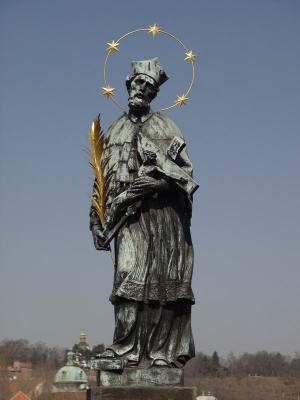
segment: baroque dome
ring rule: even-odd
[[[88,381],[86,374],[82,369],[74,365],[73,360],[74,356],[74,352],[67,352],[67,361],[66,365],[58,370],[55,376],[54,381],[54,385],[58,386],[73,385],[77,386],[80,389],[85,389]]]

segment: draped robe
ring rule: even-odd
[[[109,347],[116,355],[124,358],[134,365],[147,361],[153,364],[157,360],[162,360],[170,366],[181,366],[194,355],[194,345],[191,328],[191,305],[195,302],[191,285],[193,266],[193,249],[190,231],[191,207],[191,196],[182,189],[171,179],[167,179],[167,191],[153,195],[142,197],[141,206],[137,213],[129,218],[119,231],[115,239],[115,254],[116,264],[112,294],[110,298],[115,307],[115,330],[113,344]],[[165,154],[174,137],[182,138],[181,132],[171,119],[160,113],[151,113],[143,121],[137,121],[125,114],[115,121],[108,130],[104,154],[104,163],[109,160],[106,168],[112,170],[107,207],[107,215],[114,198],[128,188],[135,178],[143,162],[143,150],[140,139],[143,136],[150,140]],[[185,172],[192,176],[192,165],[184,148],[175,161]]]

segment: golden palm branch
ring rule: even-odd
[[[112,177],[112,167],[105,172],[109,159],[103,160],[103,156],[105,145],[105,139],[103,131],[101,127],[100,115],[93,121],[91,128],[89,132],[89,143],[90,147],[89,150],[90,160],[89,162],[95,174],[95,178],[93,192],[91,199],[92,204],[94,207],[103,227],[106,221],[105,213],[106,205],[106,201],[108,196],[109,188],[110,181]]]
[[[95,176],[95,181],[93,190],[93,194],[91,198],[92,205],[94,206],[102,225],[104,225],[105,221],[105,201],[106,195],[105,191],[106,187],[105,182],[104,168],[102,163],[102,159],[104,148],[104,135],[100,124],[100,120],[99,115],[93,122],[89,134],[90,156],[90,164],[94,172]]]

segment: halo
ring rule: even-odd
[[[140,32],[144,32],[149,34],[153,36],[160,35],[165,35],[173,39],[183,48],[185,52],[185,56],[184,61],[191,63],[192,75],[190,83],[187,90],[181,95],[178,95],[175,101],[172,105],[162,108],[158,111],[165,111],[177,106],[181,106],[186,105],[189,98],[188,96],[193,86],[195,78],[195,61],[196,57],[194,53],[186,47],[184,43],[177,37],[175,35],[163,30],[155,24],[146,28],[140,28],[126,33],[116,40],[111,40],[113,41],[107,44],[107,54],[105,59],[103,73],[104,81],[103,92],[102,94],[112,101],[115,105],[123,111],[127,112],[126,108],[119,104],[115,97],[115,89],[109,85],[107,78],[107,73],[108,61],[111,55],[117,53],[119,49],[120,42],[125,39],[132,35],[136,34]]]

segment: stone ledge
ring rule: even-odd
[[[89,389],[87,392],[87,400],[196,400],[196,387],[183,387],[181,386],[177,387],[157,386],[153,387],[149,386],[148,387],[130,386],[121,386],[117,387],[100,387]]]
[[[103,370],[98,371],[98,382],[99,386],[103,386],[107,387],[112,386],[177,386],[183,386],[184,383],[183,378],[183,369],[171,368],[154,367],[152,368],[125,368],[124,370],[116,371],[118,370],[113,371]]]

